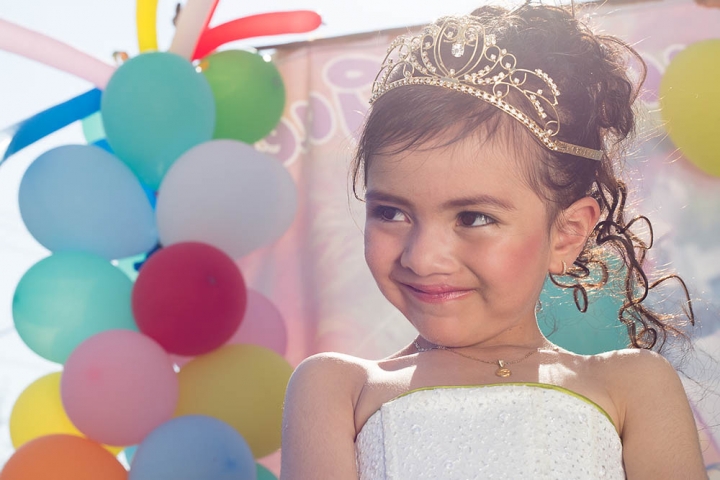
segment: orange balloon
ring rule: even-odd
[[[127,472],[117,459],[100,445],[88,439],[72,435],[60,434],[40,437],[26,443],[18,449],[8,461],[0,474],[0,480],[99,480],[127,480]]]

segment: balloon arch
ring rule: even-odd
[[[285,358],[287,334],[281,314],[269,299],[247,287],[236,259],[279,238],[293,222],[297,201],[295,182],[281,163],[250,146],[276,128],[285,107],[285,87],[276,66],[258,53],[241,50],[215,51],[222,45],[241,38],[312,31],[320,25],[320,17],[312,11],[277,12],[241,18],[208,28],[218,0],[189,0],[178,15],[175,36],[168,52],[158,52],[156,28],[157,0],[137,0],[138,54],[115,68],[37,32],[0,20],[0,48],[66,71],[92,82],[98,87],[2,131],[11,138],[0,164],[27,146],[74,121],[81,121],[88,144],[60,146],[41,154],[27,170],[20,185],[19,206],[27,230],[52,254],[33,265],[18,282],[13,301],[13,318],[20,337],[39,356],[62,365],[64,370],[37,379],[17,399],[10,417],[11,438],[16,451],[0,474],[2,480],[37,478],[74,479],[114,479],[209,478],[276,478],[254,460],[279,449],[283,396],[292,368]],[[115,456],[123,450],[132,464],[129,474]]]

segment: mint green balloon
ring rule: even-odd
[[[256,463],[257,476],[257,480],[277,480],[277,478],[272,472],[262,465],[258,463]]]
[[[15,326],[21,338],[32,351],[51,361],[63,364],[71,352],[84,340],[97,333],[112,329],[125,329],[138,331],[131,311],[131,298],[132,282],[127,275],[100,256],[81,252],[58,252],[34,264],[23,276],[16,288],[13,300],[12,310]]]
[[[612,285],[588,293],[588,312],[582,313],[577,309],[573,297],[572,289],[565,289],[557,287],[548,280],[545,285],[540,297],[541,309],[537,316],[540,329],[549,340],[563,348],[579,354],[590,355],[624,348],[628,346],[629,341],[626,327],[618,320],[618,313],[623,303],[622,298],[618,298],[611,294]]]
[[[144,262],[147,258],[147,253],[141,254],[126,258],[113,261],[113,265],[114,265],[123,272],[134,282],[137,278],[139,274],[138,270],[134,267],[136,263]]]
[[[206,56],[200,64],[202,72],[210,85],[215,99],[216,113],[216,121],[213,139],[234,139],[251,144],[267,136],[277,125],[283,113],[285,102],[285,90],[282,78],[274,64],[265,61],[262,56],[248,51],[229,50]]]
[[[81,120],[82,130],[88,144],[91,144],[105,138],[106,136],[102,120],[101,113],[98,111]]]
[[[176,54],[164,52],[150,52],[141,54],[122,64],[111,77],[101,99],[101,114],[108,142],[115,154],[133,170],[143,183],[153,190],[157,190],[165,174],[177,158],[189,149],[212,138],[215,122],[215,104],[212,91],[204,76],[198,73],[188,60]]]

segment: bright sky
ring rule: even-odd
[[[16,397],[30,383],[47,372],[58,370],[59,366],[45,361],[33,353],[21,342],[14,329],[11,314],[12,297],[16,285],[26,270],[48,253],[30,237],[21,220],[17,200],[18,187],[25,168],[39,155],[56,146],[84,142],[79,124],[74,124],[15,155],[0,167],[0,263],[2,270],[0,277],[0,467],[12,452],[7,426],[7,420]],[[124,51],[132,56],[137,53],[134,0],[0,0],[0,18],[43,33],[109,63],[114,51]],[[221,0],[211,26],[251,14],[284,10],[304,9],[315,10],[323,16],[324,24],[321,29],[309,35],[257,39],[249,43],[255,46],[326,37],[424,23],[442,14],[467,13],[482,3],[478,0],[448,0],[433,2],[418,0],[365,0],[361,2],[332,0],[265,0],[261,2],[246,2],[235,0]],[[18,56],[0,51],[0,130],[92,88],[88,82]],[[158,36],[161,49],[169,47],[173,34],[172,19],[177,1],[173,0],[160,0],[158,11]]]

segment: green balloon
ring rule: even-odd
[[[216,110],[216,119],[213,139],[234,139],[251,144],[267,136],[277,125],[283,113],[285,102],[285,89],[281,76],[274,64],[266,61],[260,55],[246,51],[230,50],[210,55],[201,61],[200,66],[214,94]]]
[[[24,275],[16,288],[13,300],[12,311],[16,329],[24,342],[38,355],[55,362],[64,363],[72,351],[84,340],[97,333],[112,329],[137,330],[131,309],[131,298],[132,282],[124,273],[100,256],[81,252],[58,252],[34,264]]]
[[[256,462],[257,472],[257,480],[277,480],[277,477],[269,470],[260,464]]]
[[[572,289],[566,289],[558,287],[548,280],[540,296],[541,308],[537,316],[540,329],[546,337],[561,347],[579,354],[590,355],[625,348],[629,343],[626,327],[618,320],[618,313],[623,303],[621,298],[617,298],[609,293],[611,285],[599,290],[588,292],[588,310],[584,313],[580,312],[574,302]]]

